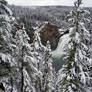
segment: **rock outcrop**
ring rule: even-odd
[[[47,43],[47,41],[49,41],[51,45],[51,49],[54,50],[55,50],[58,44],[60,36],[61,36],[58,30],[58,27],[54,25],[52,25],[48,23],[46,23],[42,28],[40,32],[41,41],[43,45],[46,45]]]

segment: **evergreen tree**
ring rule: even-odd
[[[32,65],[33,62],[32,61],[33,57],[32,56],[30,44],[28,42],[29,38],[27,34],[26,33],[24,26],[23,27],[23,28],[17,31],[15,36],[15,40],[17,48],[16,51],[17,59],[16,60],[18,61],[15,61],[19,63],[17,64],[18,66],[19,71],[18,72],[19,74],[18,79],[19,77],[18,81],[20,78],[20,92],[35,92],[35,89],[32,83],[32,79],[31,81],[32,76],[31,73],[35,71],[33,66]]]
[[[30,45],[28,43],[29,38],[25,31],[24,27],[20,29],[17,29],[15,25],[16,23],[19,26],[17,23],[15,18],[13,16],[12,18],[12,13],[7,6],[7,2],[4,0],[0,0],[0,68],[1,66],[0,75],[0,83],[3,85],[4,89],[5,92],[35,92],[34,89],[34,88],[31,82],[31,77],[29,77],[29,73],[26,68],[27,67],[27,63],[29,63],[27,59],[25,58],[28,57],[32,57],[30,53],[31,52],[30,47]],[[25,62],[25,67],[24,65]],[[27,76],[27,80],[26,78]]]
[[[54,70],[52,66],[52,61],[53,63],[52,58],[51,50],[50,45],[50,44],[51,43],[47,42],[46,51],[44,52],[46,52],[43,59],[44,64],[42,65],[44,66],[43,69],[42,73],[43,71],[42,82],[42,92],[55,92],[55,79]]]
[[[70,36],[68,44],[66,44],[65,51],[66,51],[65,58],[66,63],[59,72],[58,75],[59,73],[58,80],[58,92],[83,92],[87,92],[86,89],[88,85],[87,85],[89,81],[90,78],[89,77],[88,71],[89,71],[88,67],[90,64],[90,58],[88,56],[88,50],[89,50],[86,44],[87,41],[89,41],[89,33],[86,29],[84,25],[84,21],[85,17],[84,19],[85,10],[84,10],[81,8],[82,0],[78,0],[74,3],[75,7],[75,9],[69,14],[73,17],[69,20],[71,23],[71,25],[69,29],[70,30],[69,33],[69,38]]]
[[[7,6],[7,2],[4,0],[0,0],[0,68],[1,66],[0,75],[0,82],[3,86],[5,90],[5,92],[9,92],[9,91],[11,92],[13,90],[12,83],[12,68],[14,61],[14,59],[12,55],[14,49],[12,48],[16,47],[14,43],[13,45],[12,30],[11,24],[12,18],[12,14],[10,10]]]
[[[35,37],[34,41],[32,45],[33,51],[33,58],[34,58],[36,62],[35,61],[35,66],[38,72],[36,74],[34,81],[36,89],[36,92],[54,92],[55,90],[55,83],[54,79],[55,81],[55,77],[53,73],[52,63],[51,52],[50,47],[48,44],[47,47],[43,46],[40,39],[39,30],[36,30],[35,33]]]
[[[36,89],[36,92],[41,92],[41,87],[42,73],[41,71],[43,66],[42,58],[44,54],[44,49],[45,49],[43,45],[41,44],[40,37],[37,29],[34,33],[34,40],[32,44],[31,43],[32,53],[32,58],[33,56],[32,63],[33,61],[32,67],[34,68],[34,72],[31,74],[33,75],[32,78],[32,82],[33,82]]]

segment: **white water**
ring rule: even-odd
[[[69,40],[69,34],[65,34],[67,35],[62,36],[59,41],[58,45],[55,51],[52,52],[53,57],[60,57],[64,54],[64,50],[63,52],[66,42],[67,44]]]

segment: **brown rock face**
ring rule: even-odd
[[[60,36],[60,34],[58,30],[58,27],[54,25],[52,25],[48,23],[49,24],[45,24],[45,25],[42,29],[40,33],[41,40],[42,44],[46,46],[47,41],[49,41],[51,45],[51,49],[54,50],[55,50],[58,44]]]

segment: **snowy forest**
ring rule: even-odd
[[[25,6],[9,5],[7,1],[5,0],[0,0],[0,92],[92,92],[92,38],[92,8],[90,7],[84,7],[82,6],[83,2],[82,0],[77,0],[74,2],[74,6]]]

